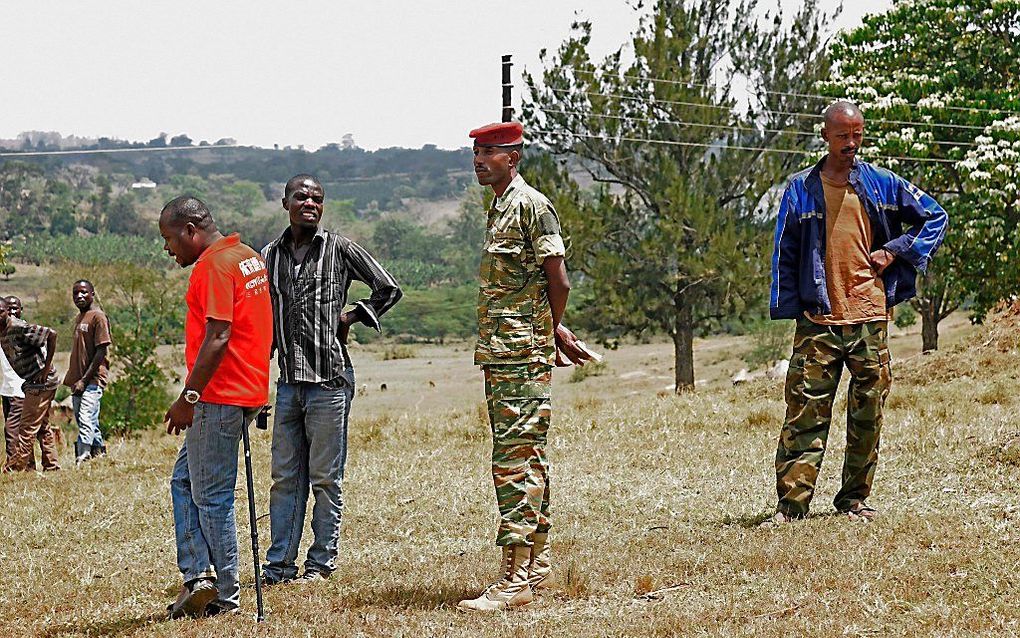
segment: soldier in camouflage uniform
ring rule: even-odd
[[[584,363],[590,356],[572,333],[560,323],[570,289],[563,260],[564,246],[556,213],[548,199],[527,184],[517,172],[523,141],[523,129],[518,122],[489,125],[469,133],[474,140],[475,168],[479,184],[492,186],[496,196],[489,211],[480,272],[481,282],[478,305],[479,337],[474,357],[475,364],[483,367],[487,405],[493,440],[492,469],[500,520],[496,543],[503,550],[499,578],[476,598],[459,602],[462,610],[491,611],[527,604],[533,599],[533,591],[551,571],[549,543],[549,465],[545,449],[551,414],[551,381],[553,364]]]
[[[883,406],[893,379],[886,333],[892,307],[916,294],[916,272],[924,271],[944,237],[948,216],[935,200],[895,174],[855,158],[863,142],[864,116],[854,104],[838,101],[825,110],[822,134],[829,152],[817,165],[793,176],[783,196],[776,227],[770,311],[772,319],[794,318],[798,321],[786,384],[787,413],[777,448],[775,463],[778,500],[777,513],[763,525],[779,524],[807,515],[827,441],[833,403],[844,364],[850,372],[847,417],[847,443],[840,489],[834,500],[835,508],[853,520],[871,521],[878,512],[867,504],[877,465]]]

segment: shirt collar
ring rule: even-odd
[[[197,261],[199,262],[203,261],[213,254],[227,248],[238,245],[240,241],[239,233],[231,233],[218,240],[206,248],[199,257]]]
[[[493,208],[500,212],[505,212],[513,200],[516,196],[526,184],[522,176],[518,173],[511,181],[504,193],[493,201]]]
[[[288,225],[279,238],[279,242],[282,246],[286,246],[291,241],[292,237],[291,227]],[[315,235],[313,237],[312,242],[321,241],[325,241],[327,232],[320,224],[317,228]]]

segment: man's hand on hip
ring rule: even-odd
[[[884,271],[895,259],[895,255],[883,247],[870,254],[870,261],[877,274],[881,275]]]

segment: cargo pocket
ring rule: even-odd
[[[487,316],[492,327],[492,335],[490,341],[490,351],[494,356],[508,358],[529,355],[534,345],[533,306],[531,302],[516,304],[509,304],[505,306],[495,306],[488,309]]]
[[[790,358],[785,385],[785,394],[788,405],[793,401],[803,396],[805,384],[805,372],[806,354],[794,353]]]

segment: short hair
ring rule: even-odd
[[[72,290],[80,284],[85,284],[91,292],[95,292],[94,285],[89,280],[85,279],[80,279],[75,281],[72,286]]]
[[[298,174],[289,179],[285,186],[284,198],[288,198],[305,180],[310,180],[316,183],[319,187],[324,189],[320,181],[314,176],[310,174]]]
[[[7,298],[3,297],[0,297],[0,310],[6,310],[10,307],[7,301]]]
[[[855,104],[846,100],[838,100],[829,105],[823,113],[823,119],[824,125],[830,125],[838,114],[845,114],[851,117],[859,117],[863,120],[864,116],[859,107]]]
[[[175,224],[182,225],[192,223],[196,228],[203,229],[211,227],[215,229],[215,223],[211,213],[205,203],[196,197],[189,195],[183,195],[173,199],[162,208],[161,215],[168,215]]]
[[[13,300],[20,304],[22,303],[21,299],[18,296],[14,295],[8,295],[4,297],[0,297],[0,299],[3,299],[6,303],[10,303],[12,299]]]

